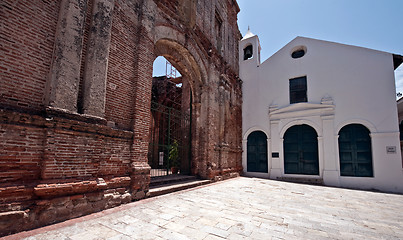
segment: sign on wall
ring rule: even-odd
[[[159,152],[159,165],[163,165],[164,159],[164,152]]]
[[[386,146],[386,150],[387,154],[396,154],[396,146]]]

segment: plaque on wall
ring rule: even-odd
[[[396,154],[396,146],[386,146],[386,150],[387,154]]]

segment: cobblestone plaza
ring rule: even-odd
[[[6,237],[7,240],[14,239],[40,240],[47,239],[156,239],[314,239],[403,239],[403,196],[401,195],[298,184],[262,179],[240,177],[188,190],[139,201],[91,215],[42,228]]]

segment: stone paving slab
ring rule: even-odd
[[[4,239],[24,239],[29,240],[62,239],[68,240],[83,239],[173,239],[177,240],[186,239],[206,240],[211,239],[403,239],[403,195],[390,194],[289,183],[263,179],[241,177],[187,190],[144,200],[62,223],[10,236]]]

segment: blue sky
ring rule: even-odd
[[[238,24],[241,32],[244,36],[249,26],[254,34],[258,34],[262,47],[261,56],[262,62],[268,58],[297,36],[302,36],[346,44],[364,47],[396,54],[403,55],[403,0],[237,0],[241,10],[238,16]],[[403,92],[403,65],[395,71],[397,91]],[[155,63],[155,70],[154,75],[165,75],[165,62],[160,57]]]
[[[238,16],[238,23],[241,34],[245,35],[249,26],[254,34],[258,35],[262,46],[261,56],[262,62],[268,58],[297,36],[302,36],[346,44],[364,47],[396,54],[403,55],[403,0],[237,0],[241,10]],[[397,91],[403,92],[403,65],[395,71]]]

